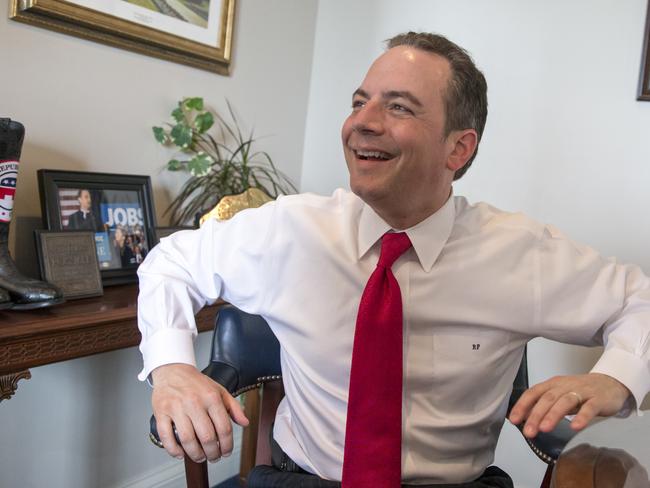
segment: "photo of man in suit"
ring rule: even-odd
[[[79,203],[79,210],[69,216],[69,220],[66,229],[75,230],[91,230],[95,231],[98,229],[97,222],[92,210],[92,198],[89,190],[85,189],[79,189],[77,196],[77,200]]]

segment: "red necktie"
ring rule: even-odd
[[[400,287],[391,270],[392,264],[412,245],[406,233],[388,233],[383,236],[380,257],[377,267],[368,280],[361,299],[355,331],[349,391],[342,482],[342,488],[399,488],[401,484],[401,438],[403,343],[403,320]]]

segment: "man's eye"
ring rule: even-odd
[[[407,113],[411,114],[413,113],[409,108],[402,105],[400,104],[395,103],[391,104],[389,108],[397,112]]]
[[[364,107],[362,106],[366,103],[362,100],[353,100],[352,103],[352,108],[354,109]]]

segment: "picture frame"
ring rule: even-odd
[[[40,169],[37,173],[44,229],[55,231],[88,230],[94,231],[96,251],[103,285],[107,286],[137,282],[136,268],[156,243],[156,225],[153,204],[151,181],[149,176]]]
[[[236,0],[10,0],[10,19],[29,24],[182,64],[228,76],[231,60]]]
[[[95,244],[95,237],[93,231],[56,231],[34,230],[41,277],[44,280],[57,286],[62,290],[64,297],[68,300],[99,296],[103,295],[103,288]]]
[[[637,99],[639,101],[650,101],[650,0],[649,0],[647,8],[644,38],[642,49],[641,66],[639,80]]]

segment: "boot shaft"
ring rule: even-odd
[[[14,198],[18,174],[18,168],[25,131],[23,125],[8,118],[0,118],[0,223],[7,224],[11,221]],[[6,243],[7,232],[0,228],[0,242]]]
[[[23,125],[17,121],[13,121],[9,118],[0,118],[0,161],[19,161],[20,158],[25,131]]]
[[[9,239],[9,223],[0,221],[0,250],[3,248],[7,248]]]

